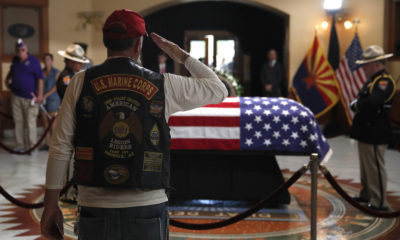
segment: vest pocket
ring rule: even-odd
[[[141,219],[135,218],[130,218],[130,227],[132,239],[151,240],[160,240],[164,239],[161,234],[161,223],[160,218]]]
[[[99,217],[85,217],[81,216],[79,217],[78,230],[78,239],[81,240],[105,240],[106,238],[106,218],[102,217],[98,218]]]

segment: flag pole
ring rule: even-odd
[[[357,36],[358,32],[358,26],[360,22],[360,20],[358,19],[354,19],[353,22],[355,26],[355,33]]]

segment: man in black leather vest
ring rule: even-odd
[[[116,10],[108,17],[103,28],[103,42],[107,49],[107,58],[105,62],[75,75],[66,91],[59,115],[53,143],[50,149],[46,177],[45,206],[41,222],[42,233],[45,237],[60,239],[63,232],[62,214],[57,201],[62,184],[61,180],[74,150],[75,153],[75,178],[78,185],[78,203],[80,211],[77,233],[79,239],[110,239],[122,239],[161,240],[168,239],[168,218],[166,190],[169,186],[169,150],[170,136],[167,121],[171,114],[223,101],[227,94],[225,87],[212,70],[192,57],[175,44],[153,33],[151,35],[154,42],[178,64],[183,64],[194,77],[185,77],[166,73],[162,74],[153,72],[140,66],[140,57],[143,38],[146,33],[144,19],[138,14],[129,10]]]
[[[356,113],[353,121],[353,125],[351,131],[351,137],[358,140],[358,147],[360,163],[360,170],[362,189],[359,196],[354,198],[358,201],[367,203],[370,208],[376,210],[388,210],[386,196],[387,176],[383,157],[386,149],[391,140],[391,128],[388,116],[388,110],[396,88],[394,81],[385,69],[385,59],[390,57],[394,54],[384,54],[383,49],[378,46],[374,45],[367,48],[363,54],[363,59],[355,62],[359,64],[364,64],[363,68],[368,79],[359,92],[357,99],[352,102],[350,107]]]

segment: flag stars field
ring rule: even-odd
[[[262,135],[260,131],[256,131],[254,135],[254,138],[255,136],[258,140],[261,136],[262,138]]]
[[[299,122],[298,117],[292,117],[291,121],[294,125],[295,124]]]
[[[249,116],[253,114],[253,111],[249,109],[247,110],[246,110],[245,114],[249,115]]]
[[[281,129],[285,131],[291,130],[290,129],[289,124],[283,124]]]
[[[271,128],[270,124],[264,124],[263,130],[264,129],[265,131],[269,131]]]
[[[271,139],[264,139],[264,143],[263,144],[267,146],[267,147],[271,145],[273,143],[269,140]]]
[[[261,116],[255,116],[255,117],[254,121],[258,123],[262,122],[262,120]]]
[[[253,128],[251,123],[247,123],[245,127],[249,132],[251,129],[253,129]]]
[[[277,111],[281,108],[277,105],[275,105],[271,108],[275,111]]]
[[[255,105],[254,108],[254,110],[259,111],[262,109],[260,105]]]
[[[281,137],[279,136],[281,136],[279,131],[274,131],[273,136],[273,137],[277,139]]]
[[[290,115],[289,111],[287,110],[283,110],[282,113],[282,115],[286,116]]]
[[[269,110],[264,110],[263,114],[267,116],[271,115],[271,111]]]
[[[300,143],[300,146],[304,148],[307,147],[307,142],[304,140],[303,139]]]
[[[297,132],[292,132],[291,136],[294,140],[295,139],[299,138],[299,136]]]
[[[273,121],[274,122],[277,124],[281,121],[279,116],[274,116]]]
[[[306,125],[302,125],[300,129],[300,131],[302,131],[304,133],[308,131],[308,129]]]
[[[249,146],[251,146],[253,143],[252,139],[246,139],[246,140],[245,144]]]
[[[282,141],[282,145],[286,146],[290,145],[290,143],[289,139],[285,139]]]

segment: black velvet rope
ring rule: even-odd
[[[246,218],[254,213],[258,211],[275,197],[283,191],[287,189],[297,181],[307,170],[309,166],[304,166],[291,176],[286,182],[282,184],[266,197],[247,210],[231,218],[222,220],[217,222],[210,223],[198,224],[187,223],[179,221],[172,219],[169,220],[170,225],[181,228],[195,230],[203,230],[219,228],[227,226],[233,224]]]
[[[50,130],[54,121],[55,121],[55,117],[54,117],[50,120],[49,125],[42,136],[36,144],[29,149],[25,151],[19,152],[20,151],[16,151],[5,145],[4,143],[0,142],[0,147],[4,149],[10,153],[20,155],[24,155],[29,154],[38,147],[39,147],[42,142],[43,141]]]
[[[393,218],[400,217],[400,211],[392,212],[375,211],[367,207],[362,205],[355,200],[347,194],[345,190],[338,184],[329,171],[325,166],[320,166],[320,170],[331,185],[337,192],[338,194],[354,207],[367,214],[375,217],[384,218]]]
[[[7,200],[16,205],[23,208],[32,209],[40,208],[44,206],[44,202],[34,203],[30,203],[24,202],[15,198],[9,194],[1,185],[0,187],[0,194],[4,196]],[[66,193],[68,190],[72,185],[72,183],[70,182],[68,182],[61,191],[60,194],[60,196]]]

